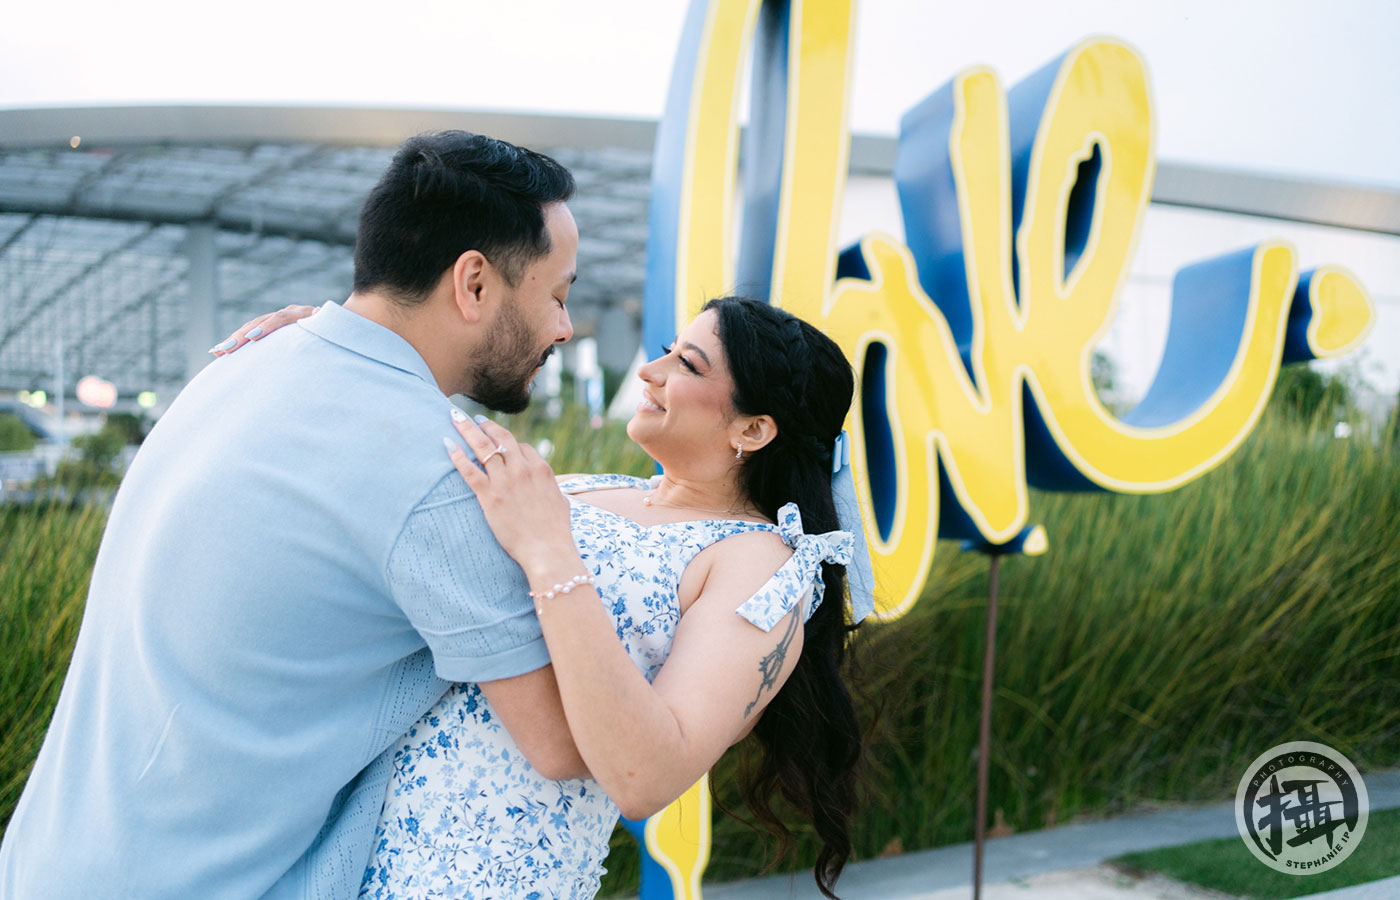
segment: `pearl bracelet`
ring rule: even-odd
[[[577,587],[586,584],[596,587],[594,576],[587,574],[580,574],[560,584],[555,584],[550,590],[539,592],[529,592],[529,596],[534,600],[546,602],[550,601],[559,594],[567,594]]]

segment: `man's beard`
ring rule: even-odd
[[[529,405],[531,381],[536,371],[553,350],[552,345],[540,356],[536,356],[536,339],[518,313],[513,298],[508,298],[496,321],[488,332],[483,347],[469,369],[470,387],[466,393],[474,401],[494,411],[510,414],[524,410]]]

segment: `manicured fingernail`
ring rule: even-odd
[[[467,415],[461,410],[454,406],[451,410],[451,414],[452,418],[455,422],[462,423],[467,421]]]
[[[474,415],[474,420],[477,424],[481,424],[487,422],[489,418],[484,415]]]
[[[459,448],[457,446],[451,439],[444,437],[443,440],[444,445],[450,455]]]
[[[259,326],[246,333],[245,337],[249,340],[255,339],[263,334],[263,329]]]
[[[213,349],[213,351],[221,351],[231,349],[237,344],[237,339],[232,337],[217,345]]]

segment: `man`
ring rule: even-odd
[[[379,756],[442,695],[447,681],[477,681],[532,763],[554,778],[583,774],[566,727],[522,573],[493,540],[475,500],[443,451],[442,437],[454,436],[446,394],[464,393],[497,410],[516,411],[526,406],[530,382],[553,348],[573,334],[565,302],[575,274],[577,231],[567,205],[573,177],[550,158],[481,136],[448,131],[407,141],[365,203],[356,240],[354,292],[348,300],[211,365],[192,380],[148,437],[117,494],[93,575],[84,621],[54,720],[0,850],[0,899],[345,897],[357,890],[383,796],[387,761]]]

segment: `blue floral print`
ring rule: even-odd
[[[417,898],[586,900],[595,896],[619,810],[592,779],[552,781],[536,772],[500,723],[477,684],[457,684],[395,746],[388,794],[359,896],[381,900]],[[757,530],[777,531],[794,550],[794,555],[737,613],[767,631],[797,604],[813,599],[808,615],[820,598],[820,561],[850,559],[850,534],[804,535],[796,505],[782,508],[778,525],[734,520],[688,521],[645,526],[571,496],[596,489],[648,487],[646,480],[612,474],[573,478],[560,486],[570,500],[574,539],[626,652],[650,682],[666,660],[680,616],[677,591],[685,567],[702,549],[725,537]]]

